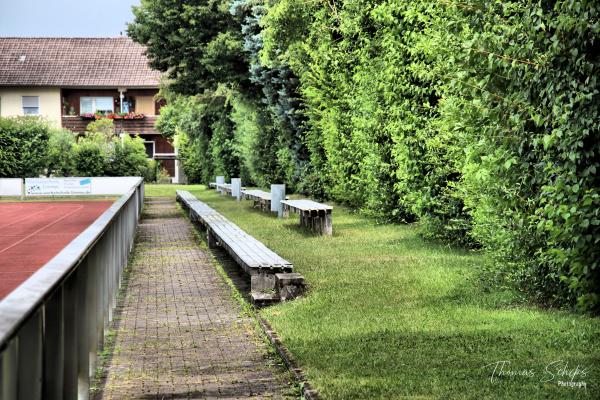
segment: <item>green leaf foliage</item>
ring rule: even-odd
[[[115,139],[112,144],[112,153],[110,156],[110,160],[105,172],[109,176],[140,176],[145,177],[148,173],[148,169],[150,166],[148,161],[143,139],[139,137],[132,137],[128,135],[124,135],[121,139]]]
[[[143,0],[128,33],[147,46],[154,66],[171,74],[173,91],[190,97],[180,97],[165,109],[159,125],[166,136],[186,135],[185,154],[201,182],[210,182],[216,174],[241,175],[246,183],[266,186],[279,180],[316,198],[333,199],[386,221],[417,222],[424,237],[462,246],[478,247],[490,253],[501,275],[539,302],[549,305],[578,305],[581,309],[597,311],[600,304],[600,209],[599,70],[600,4],[590,0],[551,1],[479,0],[433,2],[424,0],[273,0],[191,1]]]
[[[206,89],[216,89],[220,82],[235,82],[243,87],[248,85],[247,75],[248,66],[242,54],[242,43],[239,23],[229,11],[229,0],[190,0],[185,2],[177,0],[142,0],[141,5],[133,8],[135,21],[128,26],[128,35],[135,40],[146,45],[151,66],[161,71],[168,72],[168,76],[173,80],[171,88],[177,92],[187,94],[201,93]]]
[[[81,138],[76,147],[74,160],[75,168],[75,175],[80,176],[102,176],[109,163],[108,156],[101,142],[87,138]]]
[[[463,142],[466,153],[461,189],[473,219],[473,236],[496,256],[498,261],[522,287],[542,301],[552,304],[575,303],[585,309],[597,309],[599,304],[600,274],[600,227],[598,223],[600,182],[596,172],[600,165],[600,144],[599,135],[600,107],[598,74],[599,70],[600,4],[592,1],[561,1],[532,3],[520,1],[469,1],[466,6],[448,6],[446,13],[455,17],[441,37],[445,48],[448,83],[447,92],[454,105],[444,116],[447,127],[459,126],[465,135]]]
[[[50,136],[50,130],[47,124],[42,120],[36,117],[17,117],[13,118],[0,118],[0,177],[13,178],[37,177],[44,172],[46,164],[48,149],[48,143]]]
[[[74,153],[76,142],[76,138],[73,132],[63,129],[54,129],[50,131],[50,136],[48,144],[48,149],[46,173],[49,176],[70,176],[75,172],[74,159]]]

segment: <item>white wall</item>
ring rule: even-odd
[[[40,114],[56,127],[61,127],[61,93],[60,88],[33,87],[29,88],[17,87],[2,87],[0,90],[0,116],[4,117],[13,116],[23,116],[22,103],[22,96],[39,96]]]
[[[138,177],[91,177],[91,191],[88,195],[121,195],[127,192],[137,183],[140,178]],[[21,196],[22,192],[22,187],[23,181],[17,178],[15,179],[9,178],[5,179],[3,177],[0,181],[0,196]],[[62,178],[35,178],[35,180],[51,179],[52,180],[59,180]],[[39,194],[40,196],[44,196],[46,194]],[[87,179],[85,178],[74,178],[77,179]]]
[[[119,195],[124,194],[130,190],[138,181],[141,178],[137,177],[91,177],[92,182],[91,187],[92,188],[91,193],[93,195],[110,195],[117,194]]]
[[[23,183],[22,179],[16,178],[0,178],[0,196],[22,196],[22,183]]]

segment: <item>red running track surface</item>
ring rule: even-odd
[[[12,291],[58,253],[112,205],[113,201],[87,201],[81,202],[65,201],[63,202],[0,202],[0,300]]]

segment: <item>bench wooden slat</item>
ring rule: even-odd
[[[282,271],[291,271],[293,267],[291,263],[282,258],[267,247],[264,244],[248,234],[223,216],[188,192],[177,190],[177,197],[187,208],[191,209],[198,219],[204,225],[215,235],[217,239],[236,261],[246,267],[253,269],[260,269],[264,268]]]
[[[241,194],[252,199],[258,199],[267,201],[271,201],[271,193],[260,190],[243,190]]]
[[[282,200],[281,203],[286,205],[292,208],[303,211],[309,211],[332,210],[334,207],[324,204],[320,203],[310,200]]]

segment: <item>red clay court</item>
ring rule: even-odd
[[[13,290],[57,254],[69,243],[91,224],[107,209],[112,205],[112,201],[64,201],[58,202],[0,202],[0,300]]]

